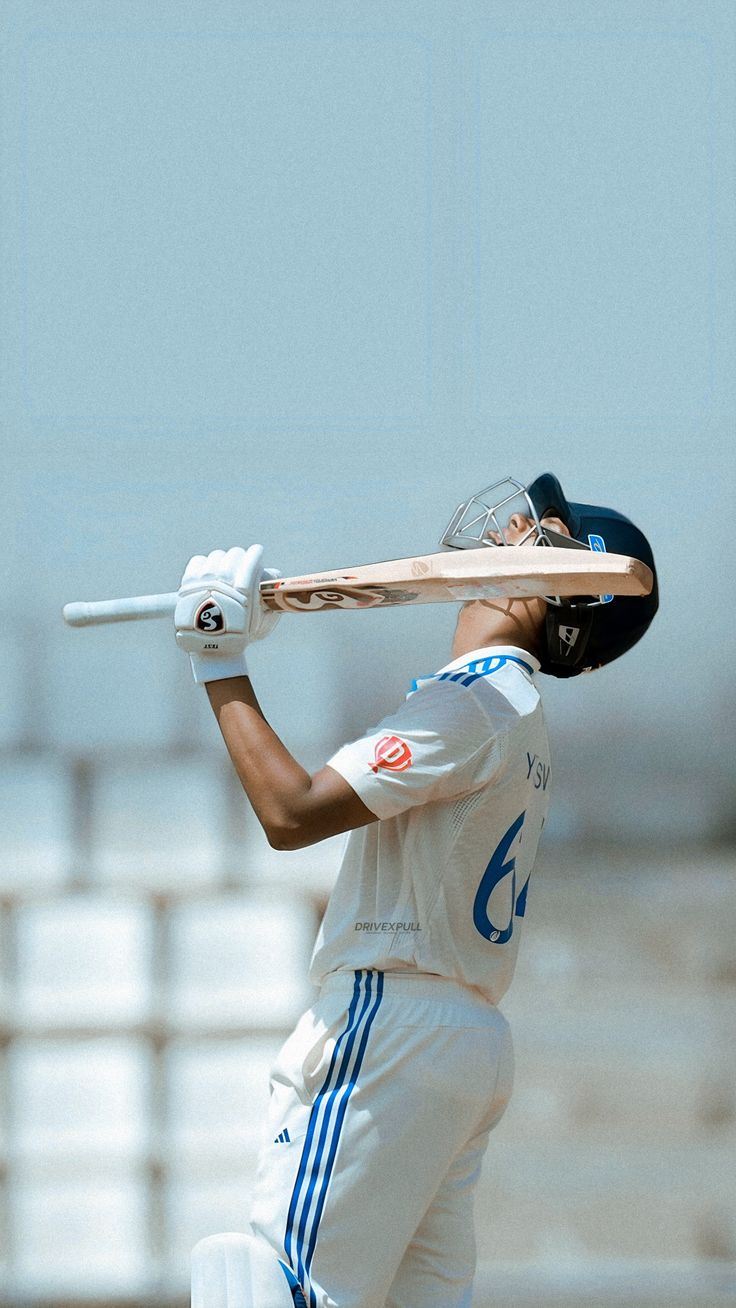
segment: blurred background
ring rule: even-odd
[[[0,1305],[184,1305],[190,1247],[201,1235],[244,1226],[272,1056],[306,1003],[305,966],[339,857],[339,840],[292,855],[270,852],[232,777],[207,707],[164,622],[70,632],[59,618],[64,601],[174,589],[191,553],[262,540],[269,564],[291,573],[432,551],[457,502],[498,478],[555,471],[570,497],[626,511],[652,538],[663,606],[646,640],[617,665],[568,683],[543,678],[555,763],[552,813],[535,875],[517,976],[504,1006],[517,1039],[516,1097],[492,1140],[478,1199],[478,1305],[736,1304],[736,930],[732,520],[734,489],[734,9],[729,0],[527,0],[251,0],[3,0],[0,39],[2,221],[0,225],[0,427],[3,450],[3,623],[0,635]],[[250,660],[267,716],[309,767],[398,702],[413,679],[445,663],[455,615],[450,606],[288,618]]]

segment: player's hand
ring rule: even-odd
[[[189,653],[195,682],[201,683],[247,674],[245,651],[251,641],[266,638],[280,615],[269,611],[260,603],[258,588],[261,580],[278,577],[280,572],[262,567],[263,547],[253,544],[248,550],[237,547],[227,551],[216,550],[207,555],[195,555],[188,563],[181,581],[174,618],[177,645]]]

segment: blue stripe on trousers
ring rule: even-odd
[[[362,1064],[371,1027],[381,1002],[383,991],[383,972],[378,972],[377,977],[375,1001],[363,1028],[361,1040],[352,1075],[340,1099],[320,1193],[315,1211],[310,1238],[305,1260],[305,1270],[309,1278],[312,1262],[317,1241],[319,1224],[321,1219],[333,1170],[340,1135],[347,1110],[348,1100],[355,1086]],[[316,1298],[310,1284],[309,1291],[310,1308],[316,1308]],[[370,980],[367,993],[370,995]]]
[[[357,975],[361,984],[365,981],[365,991],[360,1012],[347,1040],[335,1087],[328,1092],[326,1087],[318,1096],[319,1106],[325,1105],[315,1154],[311,1164],[311,1173],[297,1233],[297,1245],[298,1257],[297,1270],[300,1278],[305,1278],[306,1268],[303,1253],[306,1230],[315,1187],[319,1179],[319,1170],[329,1128],[333,1105],[336,1097],[346,1080],[356,1039],[370,1005],[372,982],[372,972]]]
[[[290,1263],[293,1264],[292,1249],[293,1229],[300,1193],[307,1167],[313,1136],[316,1128],[320,1102],[319,1096],[329,1087],[342,1042],[352,1029],[359,997],[360,973],[356,970],[353,992],[348,1014],[347,1025],[336,1040],[326,1078],[311,1111],[304,1145],[288,1211],[284,1244],[285,1252]]]
[[[296,1235],[297,1274],[302,1285],[313,1256],[319,1221],[323,1210],[339,1137],[347,1106],[347,1099],[352,1091],[364,1056],[369,1031],[380,1003],[383,990],[383,973],[377,973],[377,992],[375,1002],[369,1014],[373,973],[356,970],[354,985],[346,1026],[337,1039],[324,1083],[317,1095],[311,1112],[305,1141],[288,1211],[284,1247],[289,1262],[294,1269],[293,1247],[295,1236],[294,1227],[307,1172],[311,1171]],[[343,1088],[345,1092],[340,1101],[329,1147],[326,1175],[323,1179],[310,1235],[307,1257],[302,1256],[309,1212],[324,1152],[333,1104]],[[353,1049],[361,1025],[363,1029],[351,1077],[347,1080]],[[323,1105],[325,1105],[314,1158],[310,1166],[309,1159]],[[333,1087],[332,1083],[340,1050],[345,1041],[345,1046]],[[365,990],[360,1012],[356,1015],[363,982]],[[310,1304],[316,1308],[316,1297],[310,1287]]]
[[[311,1168],[311,1174],[303,1207],[297,1235],[297,1243],[300,1250],[303,1245],[307,1221],[329,1126],[334,1101],[338,1092],[345,1082],[348,1068],[358,1031],[364,1018],[370,1003],[372,976],[368,972],[365,982],[365,991],[360,1014],[346,1044],[336,1084],[328,1095],[326,1086],[319,1092],[318,1101],[325,1104],[315,1155]]]

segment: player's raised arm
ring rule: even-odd
[[[300,765],[266,721],[249,680],[245,652],[250,641],[265,638],[273,629],[280,615],[267,612],[258,601],[258,586],[265,576],[279,575],[262,568],[263,547],[255,544],[247,550],[238,548],[192,557],[182,579],[175,612],[176,639],[180,647],[189,653],[195,682],[205,685],[233,764],[270,844],[277,849],[296,849],[375,820],[375,814],[363,804],[349,784],[335,770],[326,766],[312,776]]]

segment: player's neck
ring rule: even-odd
[[[500,599],[491,601],[474,601],[464,605],[459,614],[452,647],[452,657],[457,658],[478,649],[500,645],[513,645],[534,654],[538,651],[546,608],[545,601],[540,599],[511,600]]]

